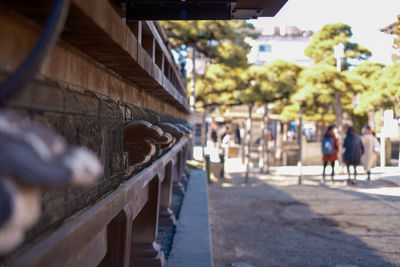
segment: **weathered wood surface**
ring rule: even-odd
[[[152,157],[158,157],[161,151],[161,145],[167,145],[164,149],[168,148],[172,146],[174,142],[172,135],[167,132],[163,132],[161,128],[146,121],[140,120],[133,120],[126,123],[124,129],[124,152],[126,152],[128,157],[127,161],[129,167],[134,167],[145,163],[151,160]]]
[[[165,262],[163,255],[156,241],[159,217],[162,213],[162,222],[174,223],[174,219],[170,209],[171,200],[172,180],[179,180],[182,174],[177,171],[183,170],[180,163],[185,160],[182,152],[189,140],[184,137],[169,151],[140,173],[132,177],[104,199],[74,218],[19,257],[11,266],[137,266],[163,266]],[[177,172],[172,172],[173,167]]]
[[[188,110],[184,83],[166,46],[159,34],[153,22],[140,22],[136,25],[143,28],[137,31],[138,37],[129,28],[107,0],[101,0],[81,1],[77,0],[72,2],[70,15],[73,19],[68,19],[66,25],[67,32],[63,35],[63,39],[80,49],[111,69],[148,90],[152,93],[158,93],[157,95],[166,101],[176,102],[184,109]],[[162,57],[169,63],[170,73],[171,77],[167,77],[168,82],[174,81],[172,88],[167,86],[163,83],[158,83],[158,77],[153,75],[152,69],[156,67],[155,58],[155,43],[161,48]],[[137,41],[137,51],[133,50],[135,46],[128,50],[127,45],[131,42]],[[121,55],[121,57],[113,57],[116,55]],[[93,35],[96,31],[99,34]],[[87,28],[81,26],[88,25]]]
[[[149,22],[126,25],[119,11],[114,9],[108,0],[89,0],[85,1],[73,0],[64,33],[61,39],[46,59],[39,72],[39,79],[49,79],[56,84],[62,85],[77,91],[92,91],[119,101],[129,103],[161,113],[183,118],[187,117],[188,109],[184,84],[165,42],[165,38],[156,34],[159,29]],[[131,178],[117,189],[91,207],[70,219],[60,228],[26,251],[13,262],[10,266],[104,266],[163,265],[163,256],[155,242],[157,234],[158,221],[168,224],[174,223],[174,218],[170,209],[173,181],[182,181],[182,164],[185,154],[179,152],[187,146],[187,138],[181,138],[172,148],[140,173]],[[6,1],[0,3],[0,24],[8,27],[0,27],[0,35],[5,37],[0,44],[0,71],[12,72],[34,45],[42,29],[43,22],[48,13],[50,0],[40,0],[33,2],[24,0]],[[50,95],[41,97],[52,99]]]
[[[61,39],[87,55],[93,60],[100,63],[117,74],[124,79],[135,84],[146,93],[152,95],[186,114],[189,112],[186,94],[185,84],[163,39],[154,35],[156,27],[151,26],[153,22],[137,23],[132,28],[132,23],[127,25],[119,12],[106,0],[93,0],[81,1],[72,1],[64,30]],[[6,1],[4,6],[0,3],[1,9],[5,10],[9,9],[18,12],[24,25],[18,25],[24,29],[14,29],[10,34],[4,34],[14,42],[4,49],[4,62],[9,65],[8,61],[15,65],[22,60],[24,55],[30,50],[36,40],[34,35],[40,33],[40,26],[44,21],[48,13],[48,8],[50,1],[46,0],[31,2],[20,0]],[[85,66],[87,62],[80,62],[82,57],[77,61],[69,55],[71,48],[59,41],[59,43],[42,67],[41,73],[56,79],[61,78],[72,85],[79,85],[78,79],[86,79],[80,86],[88,88],[88,83],[97,81],[87,81],[88,77],[95,77],[103,82],[99,87],[104,87],[105,79],[108,75],[95,75],[91,66]],[[34,29],[34,33],[29,33],[31,36],[28,41],[23,39],[27,38],[25,32],[30,28]],[[141,28],[145,25],[146,31],[132,29],[136,27]],[[17,54],[15,58],[11,57],[13,49]],[[116,88],[116,84],[112,83],[108,88]],[[69,51],[60,53],[60,47]],[[11,26],[17,26],[10,24],[8,20],[6,25]],[[11,21],[19,17],[15,16]],[[7,31],[7,27],[1,31]],[[107,95],[113,96],[107,91]]]

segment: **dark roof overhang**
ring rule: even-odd
[[[241,19],[255,19],[259,17],[270,17],[275,16],[278,12],[285,4],[288,0],[123,0],[125,1],[114,0],[122,5],[126,10],[127,20],[218,20]]]

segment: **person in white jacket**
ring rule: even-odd
[[[375,167],[376,165],[377,160],[377,156],[375,150],[374,151],[375,138],[372,133],[370,126],[366,126],[363,133],[362,140],[364,146],[363,165],[364,168],[368,175],[368,176],[367,180],[370,181],[371,171],[371,169]]]

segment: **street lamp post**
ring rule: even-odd
[[[344,44],[342,43],[340,43],[335,46],[334,47],[334,54],[336,58],[336,63],[337,71],[340,72],[341,70],[341,58],[345,57],[344,56]]]

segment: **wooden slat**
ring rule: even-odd
[[[140,173],[119,186],[116,190],[89,209],[78,216],[72,219],[48,237],[31,248],[18,258],[11,266],[49,266],[47,264],[58,262],[50,266],[87,266],[85,265],[68,265],[78,254],[85,258],[85,254],[93,253],[92,249],[99,249],[100,254],[96,254],[93,260],[96,264],[100,263],[98,258],[106,253],[104,249],[105,245],[103,241],[105,230],[112,220],[124,210],[128,209],[127,214],[131,214],[127,221],[132,221],[139,213],[144,206],[148,197],[148,184],[156,177],[161,177],[166,165],[181,151],[188,141],[188,139],[184,138],[178,143],[172,149]],[[90,244],[90,248],[84,249],[87,244]],[[94,240],[98,240],[94,244],[90,243]],[[80,255],[79,251],[86,251]]]
[[[133,82],[141,87],[146,86],[155,86],[154,91],[164,91],[163,85],[156,87],[157,83],[151,75],[151,64],[153,53],[150,48],[151,56],[145,58],[144,64],[138,64],[138,51],[142,41],[142,34],[139,28],[136,36],[129,28],[118,12],[114,8],[108,0],[72,0],[70,7],[69,14],[61,38],[113,71]],[[15,9],[29,19],[33,19],[43,25],[48,14],[51,4],[50,0],[27,1],[19,0],[7,1],[7,6]],[[182,91],[180,88],[172,88],[176,93],[170,94],[169,100],[165,101],[173,103],[182,111],[189,113],[187,99],[176,96]],[[150,36],[150,47],[154,46],[153,36]],[[167,55],[170,64],[174,64],[172,58]],[[148,30],[148,33],[155,34]],[[169,51],[162,50],[164,53]],[[147,45],[145,41],[143,45]]]
[[[180,89],[185,89],[185,82],[182,80],[180,71],[177,67],[170,51],[171,50],[166,47],[165,43],[160,34],[159,31],[160,28],[157,28],[154,22],[150,21],[146,21],[147,24],[150,30],[153,34],[153,35],[163,52],[163,53],[170,64],[171,64],[173,73],[174,73],[177,78],[179,85]]]

